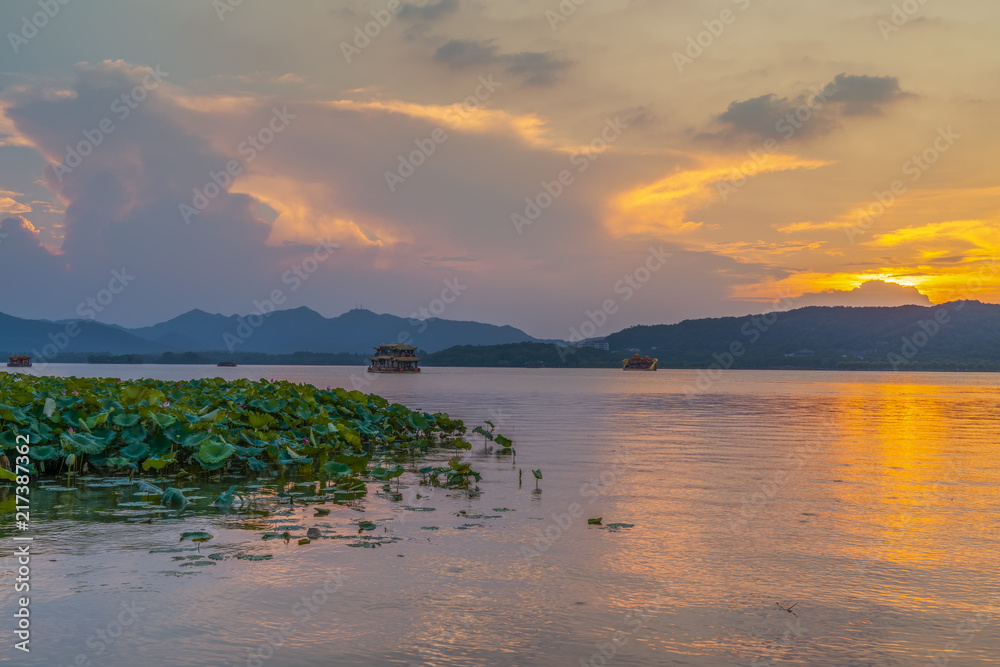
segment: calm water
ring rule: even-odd
[[[179,522],[125,523],[121,518],[144,510],[114,506],[126,499],[118,489],[33,494],[32,637],[30,657],[11,649],[13,620],[4,612],[2,659],[40,665],[779,665],[1000,665],[1000,456],[996,438],[1000,407],[997,374],[730,372],[693,394],[696,372],[625,373],[605,370],[428,369],[418,377],[365,377],[357,368],[117,366],[51,365],[47,373],[176,379],[210,376],[288,379],[327,387],[371,379],[363,389],[425,411],[447,411],[472,426],[489,418],[517,442],[517,461],[484,454],[480,439],[470,457],[484,476],[479,497],[417,486],[415,476],[404,476],[401,503],[369,494],[364,512],[329,504],[330,516],[314,517],[313,507],[290,507],[270,524],[320,528],[327,537],[308,544],[261,539],[262,528],[239,517],[205,514]],[[359,518],[381,523],[374,536],[403,538],[372,549],[349,547]],[[178,546],[179,533],[205,529],[216,537],[199,551],[149,553]],[[14,609],[13,568],[9,559],[0,566],[0,597],[4,610]],[[2,554],[10,554],[13,500],[4,498]],[[179,557],[223,553],[213,566],[185,566]],[[237,552],[274,556],[259,563],[230,557]],[[541,493],[535,493],[530,468],[542,468]],[[586,519],[599,517],[606,527],[589,526]],[[190,493],[214,497],[214,488]],[[407,511],[404,504],[435,511]]]

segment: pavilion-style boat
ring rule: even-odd
[[[653,371],[657,370],[658,359],[647,356],[641,356],[637,353],[631,357],[623,360],[623,370],[630,371]]]
[[[30,356],[22,355],[18,355],[14,356],[10,356],[7,365],[9,367],[31,367],[32,365]]]
[[[375,355],[369,358],[371,362],[367,372],[376,373],[413,373],[420,372],[418,365],[420,358],[415,356],[416,348],[402,343],[391,343],[375,347]]]

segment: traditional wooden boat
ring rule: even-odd
[[[9,360],[7,364],[8,367],[31,367],[32,365],[30,356],[22,355],[16,355],[8,358]]]
[[[369,358],[371,363],[367,370],[372,373],[413,373],[420,372],[418,365],[420,358],[415,356],[416,348],[402,343],[391,343],[375,347],[375,355]]]
[[[642,356],[637,353],[631,357],[623,360],[623,370],[630,371],[653,371],[657,370],[658,359],[647,356]]]
[[[220,362],[216,365],[219,367],[235,367],[237,366],[236,362],[230,361],[222,361],[224,362]]]

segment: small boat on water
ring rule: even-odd
[[[375,355],[369,358],[371,363],[367,370],[371,373],[415,373],[420,372],[418,365],[420,358],[415,356],[416,348],[402,343],[391,343],[375,347]]]
[[[230,361],[222,361],[217,364],[218,367],[235,367],[237,366],[236,362]]]
[[[637,353],[631,357],[623,360],[623,370],[628,371],[653,371],[657,370],[658,359],[647,356],[642,356]]]
[[[30,356],[22,355],[16,355],[8,358],[9,360],[7,364],[8,367],[31,367],[32,365]]]

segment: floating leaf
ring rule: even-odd
[[[213,539],[214,536],[209,533],[202,531],[197,531],[193,532],[183,532],[179,541],[189,540],[198,543],[203,543]]]
[[[596,518],[588,519],[588,524],[593,525],[601,525],[602,523],[602,517],[598,517],[600,518]]]

